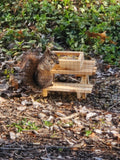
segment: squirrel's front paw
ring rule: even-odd
[[[49,85],[52,86],[53,86],[53,82]]]
[[[53,82],[49,84],[48,87],[53,86]]]

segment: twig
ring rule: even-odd
[[[60,117],[61,120],[67,120],[78,116],[79,115],[81,114],[79,113],[74,113],[69,116],[65,117]]]
[[[108,112],[109,111],[114,107],[119,104],[119,101],[115,103],[115,104],[108,108]]]

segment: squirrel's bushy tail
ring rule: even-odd
[[[21,69],[21,73],[23,84],[26,85],[26,86],[34,91],[39,90],[39,86],[37,86],[36,81],[36,76],[35,78],[36,74],[35,76],[36,69],[38,65],[40,60],[40,56],[37,56],[39,55],[35,52],[36,53],[30,52],[32,53],[29,53],[23,56],[22,60]]]

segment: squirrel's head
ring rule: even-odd
[[[50,48],[46,48],[45,53],[44,52],[45,56],[46,56],[52,61],[56,64],[59,64],[58,56],[52,51],[51,52]]]

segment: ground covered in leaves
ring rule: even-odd
[[[91,77],[90,80],[94,85],[93,92],[87,96],[86,100],[77,100],[75,93],[50,93],[48,97],[44,98],[39,94],[32,94],[32,92],[25,91],[23,85],[21,88],[11,89],[10,85],[6,79],[7,76],[4,71],[10,67],[11,61],[7,62],[6,60],[0,64],[1,73],[0,84],[0,160],[25,159],[37,159],[48,160],[57,159],[61,160],[68,159],[75,160],[79,159],[86,160],[86,159],[103,160],[113,159],[118,160],[120,159],[120,100],[120,72],[119,68],[106,65],[102,64],[101,61],[98,61],[98,69],[96,75]],[[17,70],[17,66],[15,69]]]

